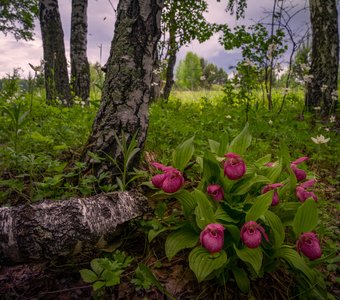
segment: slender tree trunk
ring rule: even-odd
[[[14,207],[0,207],[0,264],[6,263],[31,262],[70,256],[107,247],[114,238],[121,231],[119,225],[144,214],[148,207],[147,199],[142,195],[134,191],[96,195],[92,197],[57,201],[53,200],[46,200],[39,203]]]
[[[72,0],[71,36],[70,45],[71,53],[70,51],[71,65],[71,85],[74,95],[80,97],[87,105],[89,101],[90,87],[90,70],[88,61],[87,56],[87,12],[88,0]]]
[[[39,17],[41,29],[45,66],[44,70],[45,76],[46,100],[48,104],[52,104],[52,101],[59,99],[63,104],[68,105],[71,99],[67,66],[67,61],[65,55],[64,36],[59,12],[58,1],[56,0],[39,0]]]
[[[120,162],[122,161],[122,153],[115,139],[115,133],[121,141],[123,133],[129,144],[133,135],[137,132],[137,146],[142,150],[146,138],[148,123],[148,106],[150,99],[150,88],[152,80],[152,72],[157,53],[156,49],[160,34],[160,25],[161,9],[163,5],[163,0],[120,0],[118,5],[114,36],[111,46],[110,56],[107,63],[107,70],[101,102],[83,158],[94,174],[110,171],[113,176],[120,173],[114,165],[109,160],[96,163],[91,160],[90,151],[104,157],[103,152]],[[136,159],[130,164],[131,168],[137,163]]]
[[[311,65],[310,74],[313,76],[307,87],[306,106],[308,110],[313,111],[313,107],[321,106],[322,114],[325,115],[329,115],[334,112],[338,102],[337,91],[337,87],[339,60],[339,46],[338,17],[336,4],[336,0],[310,0],[310,12],[312,28],[312,42]]]
[[[174,83],[174,69],[176,62],[177,48],[175,36],[175,32],[172,30],[170,30],[169,44],[169,48],[168,53],[169,55],[167,63],[166,76],[166,82],[163,91],[163,97],[166,101],[169,98],[172,87]]]

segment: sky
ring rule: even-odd
[[[115,15],[114,10],[112,6],[117,7],[118,0],[88,0],[88,47],[87,51],[89,62],[92,63],[98,62],[103,65],[107,60],[110,50],[110,46],[114,31]],[[4,35],[0,32],[0,79],[8,74],[13,72],[13,68],[19,67],[23,69],[22,76],[25,78],[30,70],[28,63],[34,65],[38,65],[43,57],[43,52],[39,22],[37,20],[35,31],[35,40],[27,42],[25,41],[16,41],[12,35]],[[264,18],[265,12],[272,10],[273,0],[248,0],[248,6],[245,20],[237,21],[229,13],[225,12],[226,0],[222,0],[218,2],[215,0],[207,0],[209,12],[206,15],[207,20],[213,22],[227,24],[231,27],[245,23],[247,25],[252,24]],[[222,68],[227,70],[241,58],[240,50],[238,49],[227,51],[218,43],[219,36],[216,34],[207,41],[201,44],[195,41],[186,46],[182,47],[179,52],[177,61],[184,58],[187,52],[191,51]],[[71,0],[59,0],[59,6],[65,41],[66,56],[69,61],[71,10]],[[309,20],[309,15],[307,11],[301,11],[294,19],[291,25],[302,33],[308,28]],[[288,0],[298,7],[305,7],[307,0]]]

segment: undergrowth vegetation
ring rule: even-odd
[[[304,113],[303,92],[296,90],[288,97],[282,112],[278,113],[280,106],[280,92],[273,93],[274,107],[271,112],[265,108],[260,94],[249,102],[244,103],[226,96],[222,91],[174,92],[168,102],[154,102],[150,107],[149,129],[140,169],[156,172],[150,165],[156,161],[164,165],[177,167],[183,176],[188,194],[157,193],[149,198],[156,203],[153,217],[138,224],[148,237],[148,250],[158,247],[162,253],[171,259],[176,255],[182,257],[187,267],[191,267],[199,281],[217,278],[216,284],[223,284],[228,279],[222,271],[227,265],[242,292],[249,293],[252,287],[251,282],[263,276],[263,272],[275,270],[272,259],[281,255],[289,263],[287,267],[298,264],[297,290],[301,298],[334,297],[327,292],[339,280],[334,277],[339,268],[336,256],[339,231],[335,217],[339,208],[337,187],[339,183],[338,160],[340,156],[338,120],[334,116],[327,120],[316,114]],[[34,202],[43,199],[64,199],[73,196],[84,196],[127,188],[127,173],[115,184],[107,184],[110,173],[104,173],[98,178],[83,173],[84,165],[80,160],[82,150],[86,143],[99,104],[98,100],[90,100],[90,106],[85,106],[80,102],[71,107],[46,105],[40,93],[1,93],[0,102],[0,205],[13,205]],[[280,214],[275,215],[269,208],[272,201],[273,192],[261,194],[261,187],[277,181],[289,187],[278,186],[280,196],[293,206],[295,214],[302,205],[308,206],[308,211],[319,216],[311,222],[304,220],[305,213],[301,212],[298,220],[292,215],[269,235],[275,242],[274,252],[264,240],[263,250],[254,250],[264,264],[258,264],[240,240],[240,233],[245,222],[258,221],[269,231]],[[208,273],[195,266],[195,259],[200,256],[209,256],[209,246],[203,247],[205,242],[199,239],[199,231],[212,230],[208,225],[221,223],[232,232],[231,240],[227,240],[218,262]],[[87,282],[96,283],[96,289],[117,285],[124,268],[133,261],[129,258],[126,264],[115,265],[114,260],[98,259],[93,263],[94,273],[90,270],[84,271]],[[308,171],[308,179],[317,181],[313,188],[318,198],[317,212],[312,199],[300,204],[294,197],[294,189],[297,183],[293,181],[290,163],[300,157],[309,157],[301,168]],[[247,181],[240,181],[234,186],[222,176],[223,155],[228,152],[236,152],[248,166]],[[317,231],[323,256],[315,262],[311,262],[293,249],[296,241],[306,228],[308,232]],[[144,263],[138,265],[134,281],[138,288],[162,287]],[[237,194],[238,207],[232,205],[232,199],[227,197],[223,205],[209,198],[205,193],[209,183],[223,186],[225,192]],[[184,163],[172,153],[186,140],[196,149]],[[134,187],[140,186],[148,195],[155,192],[150,182],[152,174],[143,173],[134,182]],[[182,234],[185,245],[175,249],[168,246],[174,241],[167,241],[165,247],[156,239],[166,239],[169,229],[177,239]],[[183,208],[174,203],[175,199],[200,199],[208,206]],[[238,144],[228,148],[245,126],[251,139],[247,141],[247,151]],[[272,179],[262,165],[276,161],[281,163],[280,171]],[[252,202],[264,196],[266,205],[262,210],[249,213]],[[325,282],[326,287],[313,280],[317,275],[308,269],[317,266]],[[107,269],[115,275],[114,280],[104,276],[102,271]],[[287,248],[281,248],[287,232]],[[187,259],[189,252],[182,251],[186,248],[194,248]],[[315,286],[323,291],[311,294]],[[98,152],[92,159],[103,159]],[[295,222],[293,233],[289,222]],[[211,211],[211,215],[205,216],[205,210]],[[130,149],[130,153],[136,153],[135,149]],[[258,175],[261,180],[253,180]],[[275,213],[281,208],[274,208]],[[158,169],[165,171],[157,164]],[[203,171],[208,166],[209,171]],[[196,221],[191,218],[196,215]],[[232,216],[226,214],[232,212]]]

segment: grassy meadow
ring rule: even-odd
[[[230,102],[221,90],[202,90],[200,91],[173,91],[168,102],[156,101],[150,105],[148,136],[139,169],[148,170],[150,161],[154,160],[167,165],[171,164],[173,150],[185,140],[194,135],[195,155],[202,155],[209,147],[209,140],[219,140],[223,134],[231,141],[248,122],[253,141],[244,157],[244,161],[254,161],[270,153],[274,161],[279,155],[281,143],[287,144],[292,160],[305,156],[310,157],[303,167],[314,173],[317,180],[315,191],[319,199],[320,212],[317,227],[325,258],[324,263],[320,268],[325,278],[328,290],[334,299],[339,279],[336,275],[339,271],[339,260],[336,256],[340,233],[337,218],[339,210],[339,186],[340,178],[339,167],[340,147],[338,119],[324,119],[318,113],[312,114],[304,112],[303,91],[293,91],[287,99],[282,112],[278,113],[282,98],[280,91],[274,91],[274,111],[267,111],[260,93],[249,103]],[[56,103],[55,107],[46,105],[42,94],[36,91],[6,98],[3,93],[1,100],[0,128],[0,205],[13,205],[33,202],[44,199],[64,199],[74,196],[86,196],[101,192],[117,191],[117,186],[104,184],[104,178],[82,175],[83,164],[78,160],[89,135],[99,104],[98,95],[92,97],[90,106],[84,106],[80,102],[71,107],[64,107]],[[188,177],[194,187],[198,175],[197,171],[194,167]],[[317,144],[311,139],[321,135],[330,140],[326,143]],[[158,242],[145,246],[150,252],[152,247],[161,247]],[[146,174],[137,184],[150,180],[151,176]]]

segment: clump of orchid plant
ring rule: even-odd
[[[254,275],[272,271],[271,267],[274,261],[285,261],[292,266],[296,263],[296,268],[305,275],[312,290],[317,284],[311,280],[315,271],[306,264],[304,257],[314,260],[322,256],[320,243],[314,231],[317,225],[317,196],[310,189],[316,180],[306,180],[307,172],[297,167],[309,158],[301,157],[292,162],[289,159],[288,151],[283,145],[282,156],[276,161],[271,163],[271,157],[267,155],[252,164],[247,159],[247,166],[243,157],[251,142],[251,137],[247,124],[242,132],[228,144],[222,137],[220,141],[209,141],[211,151],[196,159],[201,169],[201,180],[196,187],[189,190],[182,188],[184,184],[183,170],[186,170],[194,152],[193,139],[188,140],[176,148],[173,157],[173,163],[171,167],[156,163],[151,164],[162,172],[151,178],[152,185],[168,193],[172,193],[170,197],[178,200],[183,211],[178,223],[163,226],[158,223],[159,232],[173,229],[166,239],[165,250],[167,256],[170,260],[181,250],[190,248],[189,265],[199,281],[219,277],[222,281],[221,274],[228,274],[229,279],[232,275],[242,291],[250,291],[239,281],[249,282]],[[298,239],[295,250],[291,241]],[[249,267],[251,271],[251,277],[247,276]]]

